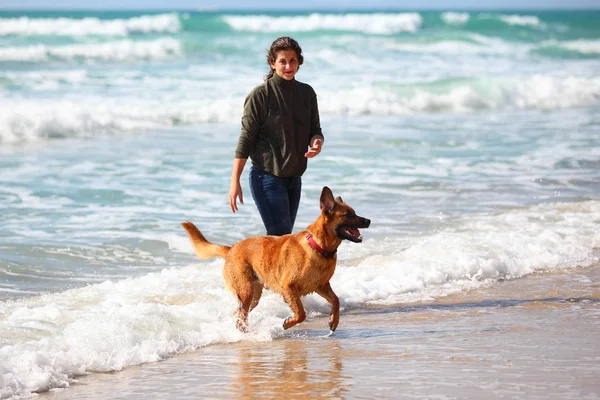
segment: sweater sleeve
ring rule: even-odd
[[[235,158],[241,158],[246,159],[254,152],[256,145],[258,135],[264,116],[263,116],[265,108],[264,100],[265,96],[262,95],[262,91],[256,88],[245,98],[243,113],[241,121],[241,132],[235,152]]]
[[[322,131],[320,123],[320,119],[317,101],[317,96],[313,89],[312,93],[311,104],[311,118],[310,139],[311,142],[314,136],[319,135],[324,137]]]

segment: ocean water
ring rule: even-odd
[[[226,244],[265,233],[247,185],[247,169],[242,179],[246,204],[233,216],[226,198],[244,97],[266,74],[265,50],[276,37],[289,34],[301,42],[306,60],[296,78],[313,86],[317,93],[326,146],[303,177],[303,195],[295,231],[303,230],[319,214],[319,195],[324,184],[372,222],[362,244],[342,243],[332,284],[345,310],[427,300],[536,273],[564,271],[597,265],[600,259],[600,21],[600,11],[343,12],[0,12],[0,399],[67,386],[80,374],[119,370],[208,345],[246,340],[268,341],[286,336],[280,327],[290,310],[280,297],[268,291],[250,317],[251,333],[239,334],[231,315],[238,304],[225,289],[221,277],[222,260],[204,262],[196,259],[180,222],[191,219],[211,241]],[[303,299],[310,317],[328,314],[329,306],[315,295]]]

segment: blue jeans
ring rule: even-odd
[[[301,194],[301,177],[278,177],[261,170],[251,167],[249,177],[252,196],[260,214],[268,235],[273,235],[280,236],[286,234],[291,233],[294,225],[299,205]]]

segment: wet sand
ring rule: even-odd
[[[344,311],[337,332],[329,338],[326,318],[314,318],[287,332],[284,337],[270,342],[248,342],[211,346],[176,356],[162,362],[133,367],[117,373],[94,374],[82,377],[68,389],[56,389],[39,395],[39,399],[196,399],[200,398],[263,399],[285,398],[290,399],[394,399],[398,398],[445,399],[600,399],[600,267],[558,274],[540,274],[446,297],[427,304],[412,304]]]

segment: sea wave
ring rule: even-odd
[[[463,25],[468,22],[470,18],[470,14],[467,12],[445,12],[441,14],[442,21],[449,25]]]
[[[403,32],[414,32],[420,29],[423,19],[419,13],[399,13],[395,14],[383,13],[359,14],[323,14],[316,13],[304,16],[235,15],[227,15],[222,18],[236,31],[263,32],[297,32],[320,31],[352,31],[373,34],[382,34],[386,35]]]
[[[513,27],[523,27],[543,29],[547,28],[547,24],[541,21],[539,17],[535,15],[503,14],[477,13],[447,11],[440,14],[440,18],[445,24],[450,26],[471,28],[477,30],[481,29],[485,30],[486,26],[477,23],[487,21],[496,23],[489,26],[493,27],[499,23]],[[469,24],[474,21],[475,25]]]
[[[319,94],[321,99],[326,98],[318,104],[322,112],[334,114],[361,115],[399,115],[415,113],[446,112],[471,112],[481,110],[516,109],[540,109],[544,110],[561,109],[593,105],[600,100],[600,78],[562,77],[535,75],[527,78],[485,78],[446,80],[426,85],[406,85],[394,90],[370,87],[355,88],[350,90]]]
[[[109,36],[127,36],[135,34],[154,33],[173,33],[180,32],[182,28],[178,13],[168,13],[156,15],[145,15],[124,19],[102,19],[94,17],[77,18],[36,18],[32,17],[0,18],[0,36],[86,36],[90,35]]]
[[[561,42],[558,42],[557,45],[564,48],[575,51],[585,54],[600,54],[600,40],[589,40],[582,39],[578,40]]]
[[[65,45],[60,46],[40,45],[0,48],[0,62],[24,62],[35,63],[61,61],[89,62],[93,61],[110,62],[117,62],[137,60],[157,60],[182,55],[182,46],[179,40],[172,38],[162,38],[157,40],[141,41],[128,39],[101,43],[96,43]]]
[[[579,40],[561,41],[552,40],[544,42],[535,49],[535,52],[547,55],[556,55],[563,58],[565,52],[569,52],[576,56],[580,56],[595,57],[600,55],[600,40],[586,39],[577,39]]]
[[[366,86],[349,89],[323,89],[319,91],[319,107],[322,115],[402,115],[420,113],[462,113],[487,110],[522,109],[548,110],[590,106],[600,101],[600,78],[586,78],[574,76],[563,77],[537,75],[524,78],[484,78],[444,80],[427,84],[413,84],[394,87]],[[131,96],[112,99],[105,97],[88,97],[75,99],[47,100],[8,99],[0,100],[0,143],[11,143],[73,137],[85,137],[185,125],[208,123],[229,123],[240,119],[243,95],[220,96],[216,98],[183,96],[188,92],[183,90],[169,96],[167,108],[159,96]],[[79,82],[89,78],[75,71],[63,76],[58,74],[57,79],[71,79]]]
[[[464,33],[459,35],[443,36],[438,37],[434,36],[428,37],[426,41],[402,41],[398,40],[381,43],[379,47],[389,50],[397,51],[403,53],[453,55],[477,54],[482,55],[490,55],[494,54],[512,57],[526,55],[532,45],[514,43],[500,39],[473,33]]]
[[[185,100],[171,101],[166,105],[159,99],[141,99],[133,97],[107,98],[87,98],[78,99],[44,100],[0,100],[0,143],[14,143],[65,138],[82,138],[184,125],[231,121],[231,116],[237,114],[242,100],[229,98],[215,100],[205,99],[194,101]]]
[[[80,375],[96,372],[110,372],[149,362],[155,362],[175,354],[214,344],[242,341],[270,341],[284,335],[281,326],[290,309],[279,295],[266,290],[259,305],[250,315],[250,332],[244,335],[236,329],[233,314],[238,302],[224,287],[221,274],[223,262],[219,261],[164,269],[160,272],[114,282],[108,281],[58,293],[0,303],[0,332],[7,341],[0,349],[0,398],[22,395],[68,386]],[[385,247],[376,239],[367,239],[359,246],[343,243],[337,269],[331,283],[340,298],[342,311],[371,304],[393,304],[422,301],[539,272],[560,271],[596,265],[600,260],[596,249],[600,246],[600,236],[595,222],[600,218],[600,201],[586,201],[569,203],[552,203],[465,218],[457,226],[423,235],[385,240]],[[303,302],[310,316],[327,315],[330,307],[326,301],[315,295],[304,297]],[[170,245],[173,252],[194,253],[186,237],[182,235]]]
[[[521,40],[539,40],[538,36],[527,37],[522,30],[534,30],[543,36],[543,32],[552,33],[546,37],[560,40],[565,32],[576,31],[584,33],[583,37],[593,37],[599,32],[581,15],[566,19],[558,19],[549,14],[510,14],[504,13],[447,11],[438,13],[416,12],[320,12],[292,14],[288,13],[268,12],[253,14],[224,12],[173,12],[157,14],[148,13],[135,16],[116,13],[111,16],[99,13],[79,18],[66,13],[62,16],[50,17],[37,17],[33,15],[16,17],[0,16],[0,37],[14,38],[31,36],[44,37],[126,36],[145,34],[169,34],[206,32],[227,34],[233,31],[244,32],[325,32],[333,34],[337,32],[350,32],[369,35],[390,35],[406,32],[432,32],[440,30],[452,31],[461,30],[477,33],[492,33],[501,37],[517,38]]]
[[[540,21],[539,17],[532,15],[520,15],[515,14],[511,15],[502,15],[498,18],[508,25],[523,26],[542,28],[546,27],[546,25]]]
[[[401,56],[410,53],[418,55],[496,55],[505,56],[511,59],[543,55],[549,57],[593,58],[600,56],[600,40],[582,39],[566,41],[550,40],[539,44],[525,43],[518,43],[474,33],[465,32],[458,34],[442,36],[432,35],[425,39],[415,38],[405,38],[401,40],[380,37],[376,38],[363,37],[359,39],[341,36],[332,41],[332,46],[316,51],[313,56],[319,57],[323,54],[339,54],[346,57],[356,56],[347,50],[359,42],[361,46],[376,46],[381,49],[391,50]],[[131,39],[113,40],[97,43],[86,43],[57,45],[45,44],[0,47],[0,62],[39,63],[65,62],[70,63],[92,63],[99,62],[106,63],[141,60],[161,60],[179,57],[200,57],[206,50],[192,42],[186,42],[181,38],[164,37],[159,39],[149,40]],[[365,65],[373,60],[366,59],[359,63]]]

